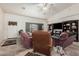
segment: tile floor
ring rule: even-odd
[[[0,56],[23,56],[30,51],[30,52],[34,50],[32,49],[26,49],[24,48],[20,45],[15,44],[15,45],[6,46],[2,47],[0,45]],[[73,44],[64,49],[65,55],[63,56],[79,56],[79,41],[78,43],[74,42]],[[53,49],[51,53],[53,57],[54,56],[60,56],[60,54],[59,54]]]

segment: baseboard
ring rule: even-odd
[[[10,39],[17,39],[17,37],[13,37],[11,38],[7,38]]]

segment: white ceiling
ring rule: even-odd
[[[10,4],[6,3],[2,4],[4,3],[0,4],[0,6],[4,11],[4,12],[17,14],[27,16],[39,18],[44,19],[46,19],[50,16],[52,16],[59,12],[60,12],[69,7],[73,4],[69,3],[71,4],[67,3],[58,3],[52,4],[48,4],[49,6],[47,7],[50,7],[46,10],[43,10],[41,5],[43,4],[38,3],[40,4],[36,3],[8,3]]]

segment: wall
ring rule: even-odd
[[[4,31],[3,30],[4,28],[3,23],[4,19],[3,18],[4,14],[1,8],[0,9],[0,40],[3,40],[4,39],[3,35],[4,37]]]
[[[12,38],[17,36],[17,32],[21,29],[23,29],[25,32],[26,27],[25,29],[26,22],[39,23],[45,24],[45,20],[33,18],[23,16],[19,15],[12,14],[8,13],[6,13],[5,16],[5,23],[6,27],[5,25],[6,29],[5,33],[7,33],[6,36],[7,34],[9,35],[5,37],[8,38]],[[10,26],[6,25],[8,24],[8,21],[16,21],[18,23],[17,26]],[[44,27],[46,27],[45,25]]]
[[[76,5],[73,5],[70,7],[66,9],[65,9],[61,12],[60,12],[53,16],[48,19],[48,22],[51,23],[64,22],[62,21],[74,20],[78,19],[79,21],[79,4],[74,4]]]
[[[0,20],[1,25],[2,24],[1,26],[0,24],[1,29],[0,27],[0,32],[2,32],[3,34],[3,29],[2,31],[3,28],[4,27],[4,33],[3,35],[0,35],[1,38],[4,34],[4,39],[5,37],[5,39],[10,37],[14,37],[15,36],[16,37],[17,36],[17,32],[21,29],[23,29],[25,32],[25,24],[26,22],[39,23],[43,23],[44,25],[44,30],[47,30],[47,23],[54,23],[61,22],[69,20],[74,20],[78,19],[79,21],[79,4],[74,4],[76,5],[73,5],[70,7],[66,9],[61,12],[60,12],[53,16],[48,19],[48,21],[40,19],[32,18],[19,15],[12,14],[8,13],[5,13],[4,17],[4,23],[3,22],[3,20],[2,21],[1,19],[3,19],[3,11],[0,9]],[[13,27],[7,25],[8,23],[8,21],[14,21],[18,22],[18,25]],[[3,23],[4,24],[5,25],[3,26]],[[13,30],[13,28],[14,28],[14,29]]]

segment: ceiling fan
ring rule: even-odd
[[[44,9],[44,11],[49,9],[51,5],[52,4],[45,3],[41,3],[37,5],[42,9],[43,11]]]
[[[49,12],[51,5],[52,4],[46,3],[40,3],[39,5],[38,3],[39,10],[45,15]]]

